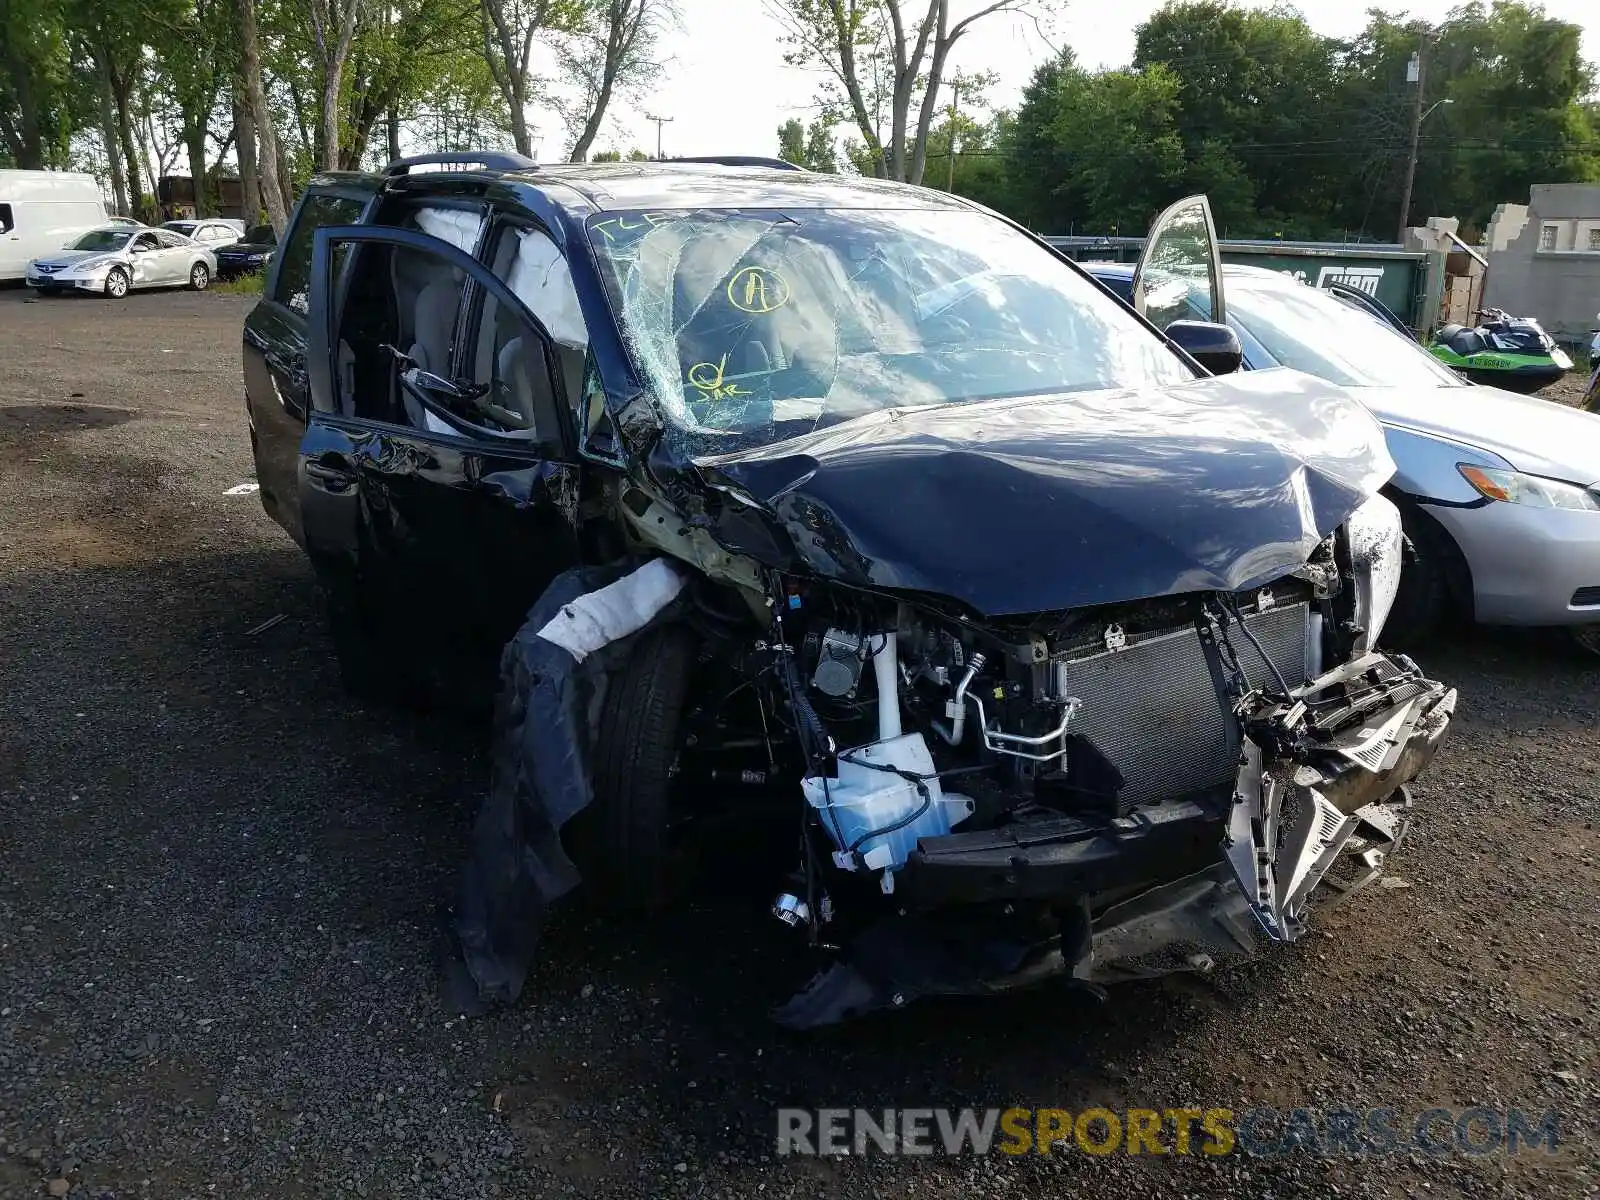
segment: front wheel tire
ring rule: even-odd
[[[1455,567],[1455,548],[1448,535],[1430,516],[1402,506],[1403,529],[1408,543],[1395,600],[1379,641],[1383,646],[1401,648],[1426,642],[1451,620],[1453,614],[1452,571]]]
[[[205,291],[211,281],[210,270],[202,263],[195,263],[191,270],[189,280],[191,289],[197,291]]]
[[[640,913],[660,908],[668,900],[671,856],[668,829],[685,710],[698,649],[694,633],[682,625],[669,625],[642,636],[628,661],[609,681],[593,746],[591,804],[571,822],[570,850],[596,906],[613,912]]]
[[[115,299],[123,299],[129,291],[130,281],[128,274],[122,267],[115,267],[108,273],[104,287],[106,296]]]

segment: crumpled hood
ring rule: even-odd
[[[1516,469],[1588,486],[1600,480],[1600,416],[1547,400],[1484,386],[1428,389],[1362,389],[1357,393],[1383,423],[1445,438],[1497,454]]]
[[[1239,590],[1265,583],[1302,565],[1314,547],[1390,477],[1394,469],[1376,420],[1344,389],[1296,372],[1272,371],[1211,378],[1169,389],[1100,391],[882,412],[775,445],[695,460],[709,483],[745,492],[776,514],[802,560],[822,576],[865,585],[943,594],[993,617],[1211,589]]]

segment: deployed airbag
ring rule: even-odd
[[[681,617],[684,577],[666,560],[633,560],[600,567],[575,568],[557,577],[531,609],[527,621],[503,651],[500,689],[495,708],[490,788],[478,814],[454,909],[446,917],[440,963],[446,1002],[455,1012],[478,1013],[491,1004],[514,1001],[524,985],[549,904],[578,885],[581,875],[561,844],[560,831],[593,798],[590,756],[608,680],[627,661],[640,634]]]

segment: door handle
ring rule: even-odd
[[[353,473],[347,466],[330,464],[328,461],[307,461],[304,468],[308,478],[320,482],[328,492],[342,492],[348,490],[355,482]]]

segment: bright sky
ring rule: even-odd
[[[665,77],[645,104],[618,112],[595,144],[597,149],[639,147],[654,154],[657,128],[645,115],[672,118],[661,130],[665,154],[776,154],[776,127],[790,116],[809,116],[816,87],[814,76],[784,65],[779,26],[768,14],[764,0],[678,0],[682,30],[667,39],[664,48],[670,60]],[[952,60],[956,69],[997,71],[1002,81],[989,98],[996,107],[1013,106],[1034,68],[1062,45],[1069,45],[1085,65],[1122,65],[1132,57],[1135,27],[1161,6],[1161,0],[1070,0],[1065,4],[1048,0],[1039,6],[1057,14],[1041,34],[1033,22],[999,15],[981,21],[958,45]],[[1302,0],[1297,6],[1319,34],[1350,37],[1366,24],[1364,0]],[[1584,26],[1584,54],[1591,61],[1600,60],[1600,0],[1545,0],[1548,14]],[[1391,0],[1381,6],[1435,21],[1443,19],[1455,0]],[[540,155],[558,158],[562,136],[551,127]],[[978,0],[953,0],[957,17],[978,7]],[[1267,0],[1240,0],[1246,7],[1269,7]]]

